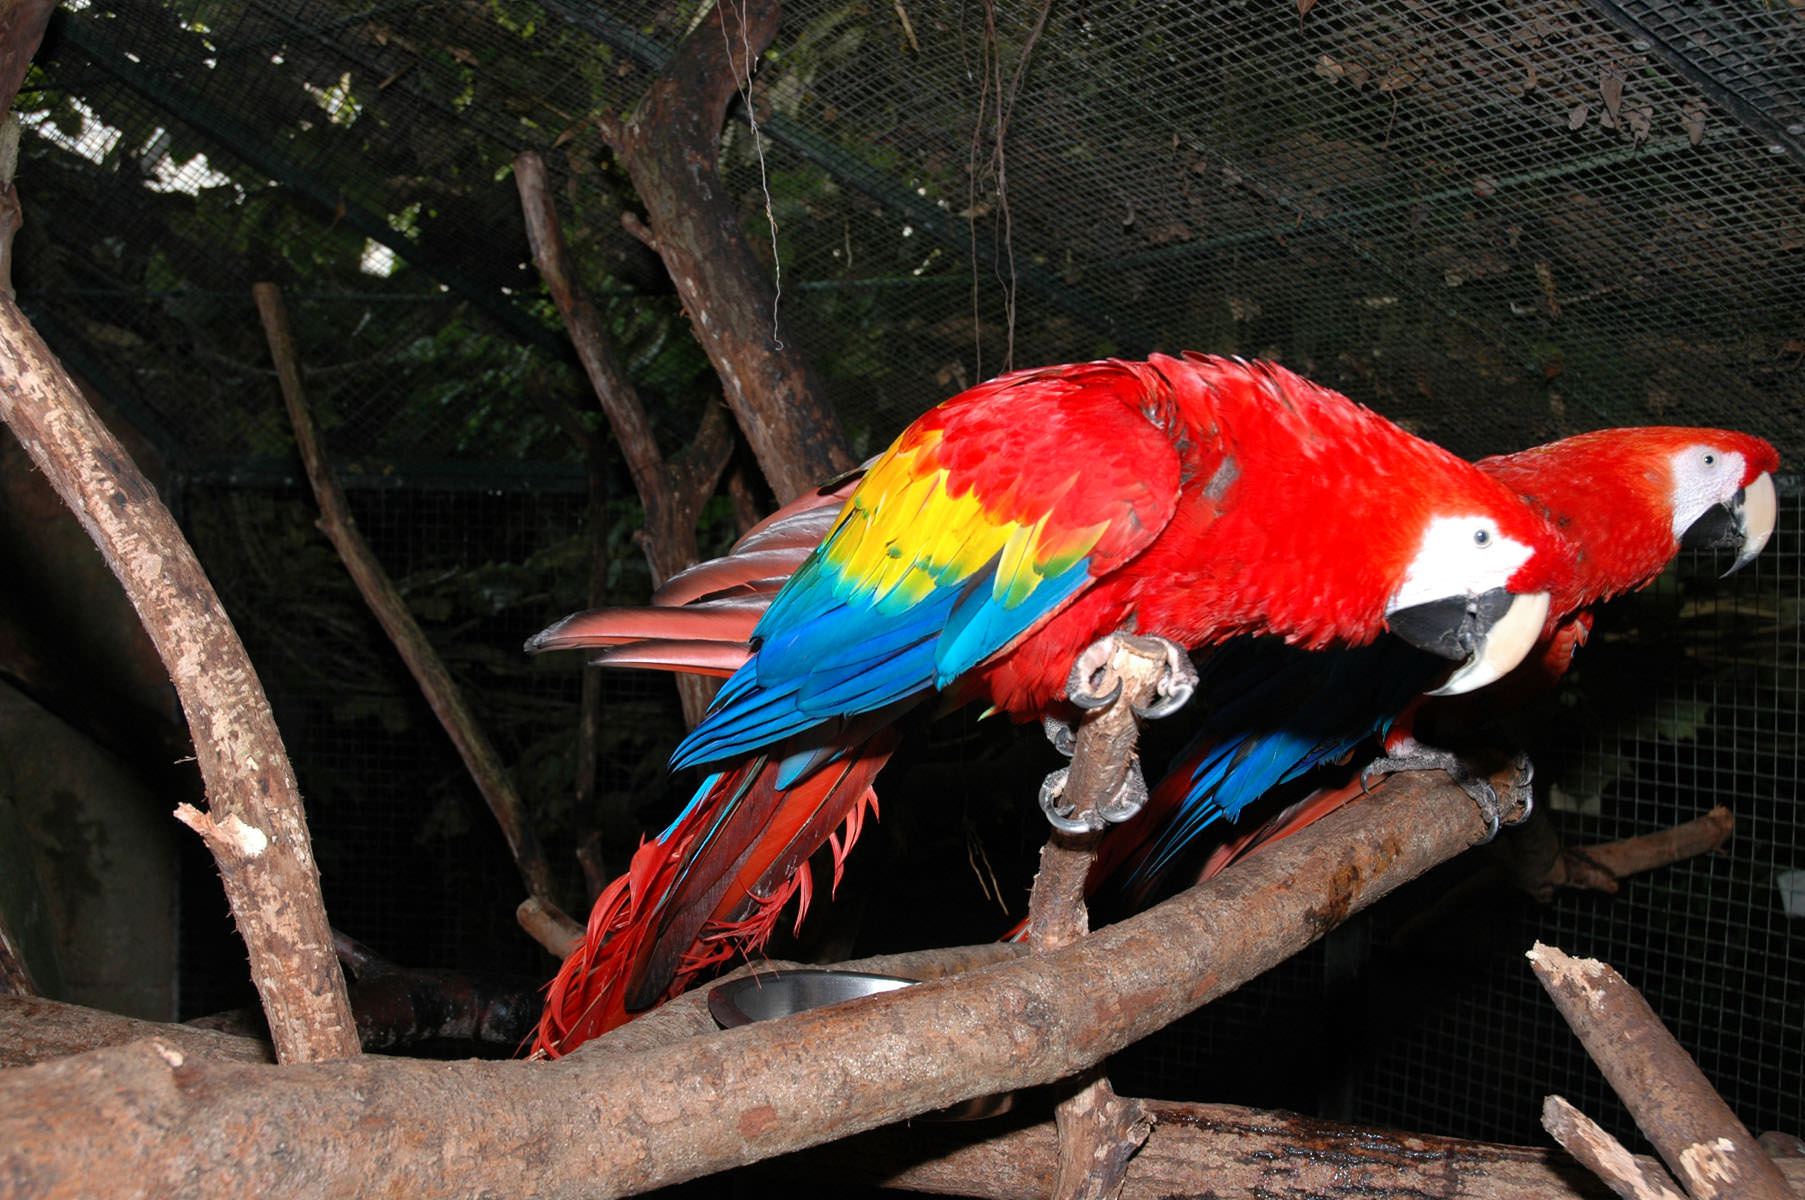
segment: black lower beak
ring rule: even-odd
[[[1704,550],[1741,549],[1745,536],[1742,512],[1746,493],[1740,489],[1728,502],[1715,505],[1699,516],[1682,534],[1679,540],[1680,547],[1691,550]]]
[[[1480,647],[1486,633],[1510,608],[1516,596],[1499,587],[1477,596],[1454,596],[1424,603],[1390,613],[1386,621],[1391,632],[1423,650],[1451,661],[1468,660]]]

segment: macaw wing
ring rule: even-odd
[[[1119,857],[1125,868],[1124,886],[1134,895],[1146,897],[1200,832],[1219,819],[1234,820],[1252,801],[1326,763],[1341,759],[1369,737],[1384,732],[1410,701],[1448,671],[1448,663],[1393,637],[1384,637],[1364,647],[1319,651],[1304,650],[1269,639],[1228,643],[1205,663],[1200,691],[1230,699],[1211,714],[1159,784],[1137,824],[1146,839],[1141,849]]]
[[[1006,648],[1151,542],[1175,512],[1181,479],[1180,454],[1172,439],[1124,390],[1117,371],[1072,369],[1008,376],[955,398],[916,423],[866,474],[826,539],[773,601],[754,631],[755,656],[723,688],[711,713],[677,749],[674,767],[713,762],[771,745],[806,728],[916,700]],[[820,764],[819,756],[792,764],[783,782]]]

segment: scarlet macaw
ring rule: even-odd
[[[1186,844],[1220,816],[1233,821],[1250,801],[1326,762],[1342,759],[1373,734],[1384,736],[1388,755],[1345,786],[1318,789],[1256,828],[1226,841],[1210,854],[1201,872],[1205,879],[1258,846],[1289,836],[1359,795],[1370,771],[1420,765],[1449,766],[1451,760],[1416,743],[1416,731],[1477,729],[1488,717],[1513,711],[1557,684],[1593,625],[1592,606],[1654,582],[1682,548],[1734,549],[1731,573],[1754,559],[1776,526],[1775,448],[1759,438],[1724,430],[1647,426],[1591,432],[1475,464],[1528,499],[1573,543],[1577,554],[1574,572],[1555,587],[1548,619],[1536,646],[1520,665],[1493,686],[1456,698],[1422,699],[1446,667],[1414,648],[1387,638],[1356,649],[1300,654],[1251,642],[1226,648],[1204,668],[1214,692],[1233,699],[1208,719],[1140,813],[1105,837],[1091,875],[1094,888],[1113,878],[1134,906],[1144,903]]]
[[[751,657],[731,675],[707,715],[678,747],[671,765],[713,768],[683,812],[597,900],[584,941],[552,981],[536,1047],[555,1055],[673,994],[705,967],[763,943],[788,897],[809,898],[808,856],[832,840],[836,875],[872,799],[870,782],[895,745],[894,721],[933,695],[950,706],[977,700],[1022,719],[1074,716],[1065,688],[1071,665],[1095,641],[1121,629],[1195,648],[1239,635],[1275,634],[1306,648],[1366,643],[1387,628],[1459,665],[1442,690],[1476,688],[1516,665],[1542,627],[1550,593],[1571,569],[1571,548],[1506,486],[1350,401],[1274,365],[1189,355],[1046,368],[1009,374],[951,398],[913,423],[859,480],[827,536],[772,598],[750,635]],[[527,644],[538,651],[665,636],[664,627],[602,613],[569,617]]]

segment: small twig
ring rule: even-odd
[[[1538,942],[1528,954],[1540,981],[1651,1143],[1690,1194],[1700,1200],[1735,1197],[1739,1200],[1790,1200],[1792,1194],[1784,1177],[1641,996],[1609,966],[1596,960],[1578,959]]]
[[[38,989],[24,955],[22,945],[11,931],[6,920],[4,912],[0,912],[0,994],[20,997],[37,996]]]
[[[584,928],[555,905],[535,897],[530,897],[520,903],[516,911],[517,924],[549,952],[560,959],[568,956],[584,938]]]
[[[528,816],[505,767],[443,663],[413,617],[401,595],[359,532],[343,491],[325,455],[308,406],[287,313],[277,286],[260,282],[252,287],[301,457],[321,512],[319,526],[339,555],[364,600],[400,654],[498,822],[529,893],[549,901],[554,893],[550,870]]]
[[[1684,1196],[1657,1165],[1637,1160],[1621,1143],[1562,1097],[1551,1094],[1544,1102],[1542,1125],[1558,1143],[1624,1200],[1685,1200]]]
[[[1672,864],[1690,857],[1719,850],[1734,831],[1734,817],[1727,807],[1719,805],[1700,817],[1657,833],[1636,836],[1605,844],[1568,849],[1564,855],[1577,857],[1614,880],[1620,880],[1636,873]]]

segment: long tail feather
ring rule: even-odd
[[[896,737],[887,727],[859,740],[855,733],[840,756],[786,788],[776,786],[786,760],[779,755],[761,756],[709,778],[676,821],[656,839],[642,843],[625,874],[603,890],[592,911],[583,943],[568,957],[549,988],[534,1050],[556,1057],[683,990],[704,970],[763,947],[790,899],[799,899],[799,923],[813,890],[808,857],[823,844],[832,845],[836,886],[848,851],[876,802],[870,783],[892,751]]]
[[[727,678],[751,657],[751,646],[745,642],[707,642],[682,639],[646,639],[623,645],[605,647],[590,657],[591,664],[604,666],[662,670]]]
[[[576,613],[539,632],[525,644],[529,652],[590,648],[658,638],[726,642],[742,642],[748,640],[767,604],[754,598],[726,598],[675,608],[648,606],[603,608]]]

